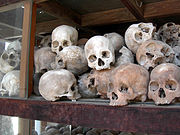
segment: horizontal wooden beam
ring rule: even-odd
[[[34,0],[33,2],[36,4],[48,1],[49,0]]]
[[[165,106],[156,106],[151,103],[138,103],[123,107],[117,107],[109,106],[107,102],[85,102],[81,101],[73,102],[68,101],[54,102],[49,102],[44,100],[34,99],[21,100],[15,99],[0,99],[0,114],[2,115],[17,116],[23,118],[61,123],[74,125],[75,126],[82,126],[86,127],[99,128],[111,130],[123,131],[132,132],[147,133],[169,135],[167,134],[175,135],[180,134],[180,114],[179,116],[180,109],[180,104],[175,105]]]
[[[53,16],[63,20],[63,18],[69,19],[73,21],[78,24],[82,23],[81,22],[81,16],[79,14],[68,8],[63,7],[62,5],[54,0],[49,0],[51,1],[47,1],[37,4],[39,8],[40,8],[44,11]]]
[[[111,10],[98,12],[86,14],[82,16],[82,26],[90,26],[108,24],[113,24],[115,23],[130,22],[138,20],[125,8],[120,8],[118,9],[113,9]],[[147,4],[143,6],[144,12],[144,18],[147,19],[151,18],[162,17],[172,15],[180,15],[180,1],[178,0],[167,0],[169,1],[164,1]]]
[[[23,0],[0,0],[0,7],[3,6],[11,4],[18,2],[25,1]]]

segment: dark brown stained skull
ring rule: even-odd
[[[147,70],[141,66],[136,64],[128,63],[130,64],[124,64],[114,69],[111,74],[108,92],[108,96],[110,99],[110,105],[116,106],[120,106],[127,105],[128,103],[128,101],[135,100],[139,100],[143,102],[146,100],[146,97],[149,80],[149,74]]]
[[[150,77],[149,89],[148,94],[148,98],[153,100],[157,105],[162,104],[169,104],[176,98],[180,97],[180,68],[177,66],[173,64],[169,63],[165,63],[160,65],[159,65],[152,70]]]

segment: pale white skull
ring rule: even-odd
[[[111,41],[114,48],[114,51],[118,52],[122,47],[124,44],[124,39],[120,34],[114,32],[110,33],[108,33],[103,35]]]
[[[40,93],[46,100],[53,101],[59,100],[62,97],[66,97],[72,100],[76,100],[76,99],[80,98],[80,94],[78,93],[78,89],[76,83],[76,79],[72,73],[67,70],[63,69],[59,69],[61,70],[52,70],[45,73],[41,76],[39,83],[39,91]]]
[[[180,66],[180,46],[176,46],[174,47],[173,48],[173,49],[175,53],[175,55],[173,63],[178,66]]]
[[[12,42],[8,45],[6,50],[14,50],[15,52],[20,54],[21,52],[21,42],[18,40],[16,40]]]
[[[79,75],[87,71],[88,69],[88,64],[86,59],[85,54],[83,49],[77,46],[70,46],[63,49],[63,50],[58,53],[55,59],[55,63],[52,63],[51,65],[53,69],[62,69],[64,68],[76,75]]]
[[[59,26],[53,30],[52,35],[52,43],[51,47],[52,51],[58,53],[64,48],[68,46],[76,45],[77,44],[78,36],[78,31],[74,28],[70,26],[64,25],[60,25],[62,26]]]
[[[2,54],[0,58],[0,71],[4,73],[6,73],[15,69],[15,68],[19,68],[20,62],[20,54],[13,49],[7,49],[9,50],[5,50]]]
[[[2,80],[1,84],[1,88],[0,92],[3,96],[3,94],[8,94],[10,96],[17,96],[19,95],[20,83],[20,77],[19,79],[20,75],[20,71],[18,70],[14,70],[12,71],[11,71],[5,74]]]
[[[130,50],[124,46],[119,50],[119,54],[117,55],[119,55],[116,61],[115,66],[115,67],[119,66],[123,64],[130,63],[134,63],[134,56]]]
[[[160,27],[157,33],[158,35],[158,39],[166,43],[172,47],[177,46],[179,45],[180,47],[180,25],[176,25],[176,24],[172,22],[169,22]]]
[[[113,64],[115,60],[114,51],[113,45],[112,44],[109,39],[103,36],[95,36],[91,38],[90,38],[85,45],[85,54],[88,61],[88,66],[92,68],[95,68],[96,70],[109,69],[111,64]]]
[[[50,47],[43,47],[35,51],[34,57],[35,69],[35,73],[43,73],[52,69],[51,66],[51,62],[52,64],[55,60],[56,54],[52,52]]]
[[[150,40],[145,42],[138,48],[136,55],[137,62],[141,65],[145,67],[146,69],[150,70],[154,68],[156,66],[162,63],[172,63],[174,59],[174,56],[175,54],[173,50],[170,46],[165,43],[161,41],[155,40]]]
[[[179,98],[180,96],[180,68],[177,66],[173,64],[169,63],[166,63],[159,65],[152,70],[150,77],[149,89],[148,94],[148,98],[154,100],[155,104],[169,104],[175,100],[175,98]]]
[[[109,87],[107,95],[110,99],[110,105],[116,106],[120,106],[127,105],[129,101],[134,100],[139,100],[143,102],[146,100],[146,97],[149,80],[149,75],[148,71],[144,68],[142,66],[130,63],[128,64],[124,64],[114,69],[111,74]]]
[[[38,47],[51,47],[51,36],[49,35],[44,37],[43,38],[40,43],[40,46]]]
[[[134,53],[136,53],[137,49],[140,47],[142,43],[153,38],[154,34],[154,33],[156,29],[153,25],[152,23],[141,23],[137,24],[134,24],[129,27],[126,31],[125,34],[125,42],[128,48]]]

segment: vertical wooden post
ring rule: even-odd
[[[29,52],[30,36],[30,28],[31,20],[30,22],[31,18],[31,6],[32,2],[30,1],[24,1],[24,11],[23,24],[22,41],[22,47],[21,56],[20,71],[21,69],[20,76],[20,90],[19,97],[23,98],[26,97],[27,86],[28,72],[28,62]]]
[[[33,4],[32,11],[31,31],[30,47],[29,58],[29,73],[28,88],[28,97],[30,96],[33,90],[33,72],[34,56],[34,51],[35,41],[36,25],[36,12],[37,6],[34,2]]]
[[[21,118],[19,118],[19,123],[18,124],[19,126],[18,131],[18,135],[30,135],[30,120]]]

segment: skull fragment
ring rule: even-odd
[[[113,64],[115,60],[114,51],[113,45],[112,44],[109,39],[103,36],[95,36],[91,38],[90,38],[85,45],[85,54],[88,61],[88,66],[92,68],[95,68],[96,70],[109,69],[111,64]]]
[[[159,65],[152,70],[150,77],[149,89],[148,94],[148,98],[153,100],[157,105],[160,104],[170,104],[176,98],[180,97],[180,68],[177,66],[173,64],[169,63],[165,63],[160,65]]]
[[[152,23],[141,23],[137,24],[134,24],[132,25],[126,30],[125,35],[125,41],[127,46],[132,52],[136,54],[137,50],[141,45],[144,42],[148,40],[153,39],[154,34],[156,29],[153,25]]]
[[[154,40],[150,40],[145,42],[139,47],[136,54],[136,58],[139,64],[143,66],[147,69],[152,69],[156,66],[162,63],[172,63],[174,60],[174,56],[175,54],[173,50],[170,46],[165,43],[161,41]]]
[[[149,80],[149,74],[147,70],[141,66],[134,64],[130,63],[128,64],[124,64],[114,69],[111,74],[110,80],[108,94],[107,92],[109,99],[110,97],[110,105],[116,106],[120,106],[127,105],[130,100],[139,100],[143,102],[146,100],[146,97]]]
[[[78,89],[76,83],[76,79],[72,73],[67,70],[63,69],[59,69],[61,70],[52,70],[47,72],[41,76],[39,83],[39,91],[42,96],[47,100],[51,101],[55,101],[58,100],[63,97],[67,97],[68,99],[75,100],[79,98],[80,98],[80,94],[78,93]]]
[[[70,46],[63,49],[63,50],[58,53],[55,59],[55,63],[52,63],[51,65],[53,69],[62,69],[64,68],[72,72],[73,74],[78,75],[79,75],[87,71],[88,70],[88,66],[84,51],[83,49],[77,46]]]
[[[64,48],[70,46],[75,45],[77,44],[78,36],[78,31],[74,28],[70,26],[64,25],[62,25],[58,27],[53,30],[52,35],[52,43],[51,47],[52,51],[57,53],[57,54]]]

